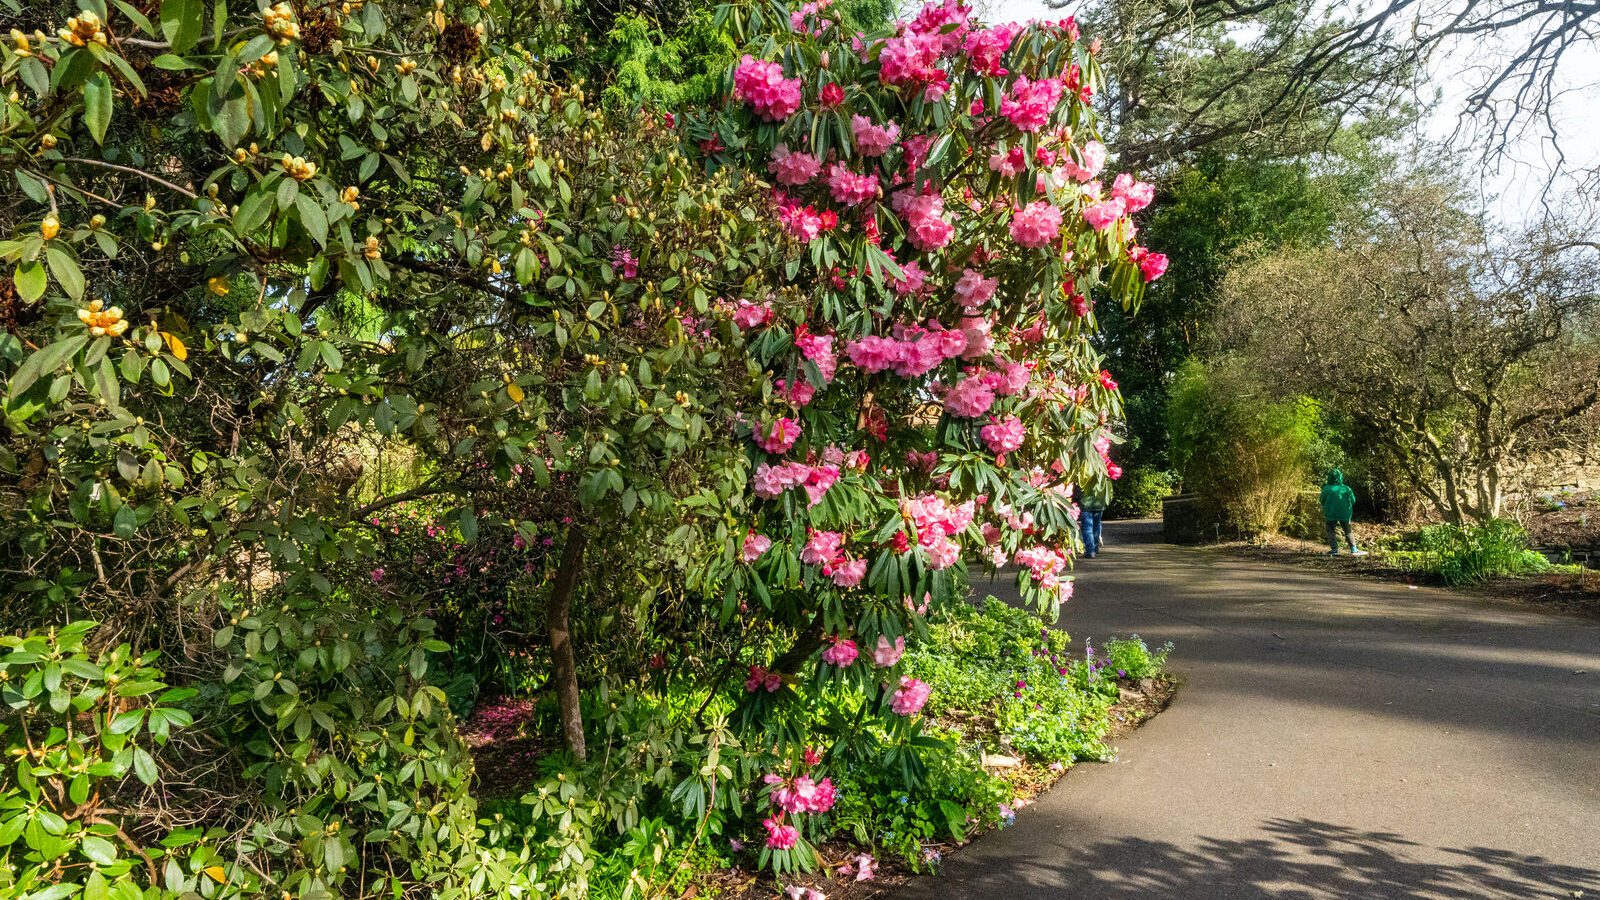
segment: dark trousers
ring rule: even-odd
[[[1081,509],[1080,522],[1082,538],[1086,555],[1093,556],[1098,554],[1102,540],[1104,510],[1097,510]]]
[[[1339,551],[1338,536],[1338,530],[1342,529],[1345,540],[1353,554],[1356,550],[1356,544],[1353,536],[1352,523],[1347,520],[1342,522],[1326,521],[1326,537],[1331,553],[1335,554]]]

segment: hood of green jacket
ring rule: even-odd
[[[1326,484],[1333,485],[1340,485],[1344,484],[1344,477],[1342,472],[1339,468],[1334,468],[1329,470],[1327,475]]]

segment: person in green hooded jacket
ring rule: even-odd
[[[1330,556],[1337,556],[1339,551],[1338,532],[1341,528],[1351,556],[1366,555],[1364,551],[1358,549],[1353,536],[1352,522],[1355,500],[1354,492],[1345,484],[1342,470],[1333,467],[1329,472],[1320,493],[1320,504],[1325,520],[1326,535]]]

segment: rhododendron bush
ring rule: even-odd
[[[740,306],[732,315],[764,377],[766,402],[743,413],[754,467],[750,534],[727,579],[728,614],[762,606],[799,628],[797,641],[781,659],[752,661],[745,712],[755,716],[781,702],[789,671],[816,652],[815,678],[848,684],[874,697],[894,731],[914,737],[927,686],[896,674],[898,651],[862,656],[859,647],[897,648],[923,631],[930,609],[963,597],[968,567],[1016,564],[1023,595],[1049,611],[1071,597],[1075,520],[1069,485],[1086,478],[1116,477],[1105,426],[1121,412],[1116,387],[1087,340],[1094,328],[1091,295],[1135,306],[1145,281],[1160,276],[1165,258],[1139,245],[1133,215],[1152,202],[1151,185],[1109,169],[1090,106],[1101,76],[1095,48],[1072,21],[989,27],[951,0],[924,6],[913,19],[876,34],[847,33],[823,2],[788,16],[764,5],[731,7],[722,14],[747,51],[729,74],[727,103],[690,119],[689,130],[711,172],[731,168],[768,183],[768,211],[788,234],[783,286],[758,306]],[[777,803],[766,843],[781,870],[806,846],[788,824],[811,811]]]

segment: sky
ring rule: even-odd
[[[1479,183],[1491,215],[1511,225],[1539,217],[1546,201],[1557,201],[1578,184],[1575,176],[1557,176],[1558,156],[1543,122],[1530,118],[1504,160],[1480,171]],[[1570,52],[1562,64],[1562,97],[1551,112],[1567,171],[1600,170],[1600,43]],[[1467,146],[1482,133],[1478,123],[1462,118],[1468,94],[1487,77],[1481,70],[1509,48],[1461,44],[1445,47],[1433,59],[1428,82],[1440,91],[1440,102],[1423,126],[1424,138],[1437,141],[1456,139],[1458,146]],[[980,4],[994,21],[1025,21],[1036,18],[1061,18],[1072,9],[1051,9],[1041,0],[989,0]]]

